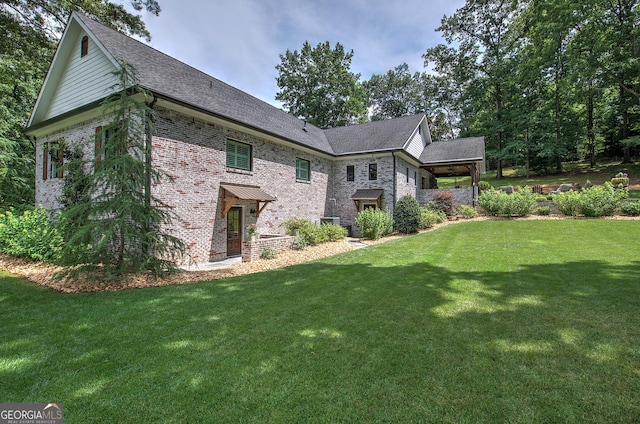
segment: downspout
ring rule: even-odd
[[[146,126],[145,130],[146,134],[145,147],[145,207],[146,205],[149,209],[151,205],[151,177],[152,155],[152,126],[148,121],[144,122]],[[153,96],[153,100],[147,105],[152,112],[158,99],[154,93]],[[149,119],[153,124],[154,118],[154,114],[150,113]]]
[[[392,191],[393,199],[391,206],[391,213],[393,214],[395,209],[396,197],[396,187],[397,183],[396,166],[396,157],[394,152],[390,152],[392,153],[393,161],[393,187]]]

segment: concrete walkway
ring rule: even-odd
[[[195,263],[190,265],[181,266],[180,269],[187,271],[207,271],[225,268],[242,263],[242,258],[239,256],[226,259],[220,261]]]

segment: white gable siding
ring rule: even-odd
[[[421,154],[424,149],[425,145],[424,141],[419,131],[416,131],[413,135],[411,139],[406,143],[405,149],[409,154],[416,158],[420,158]]]
[[[45,119],[51,118],[105,97],[116,81],[113,74],[116,69],[113,64],[90,37],[88,53],[85,57],[80,58],[80,45],[82,37],[87,34],[82,33],[75,42],[70,58],[64,71],[48,112]]]

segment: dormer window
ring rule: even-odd
[[[88,36],[85,35],[82,39],[81,42],[81,57],[83,57],[87,55],[88,53],[89,45],[89,41]]]

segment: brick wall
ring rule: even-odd
[[[285,234],[283,223],[293,217],[306,218],[316,222],[327,214],[331,159],[308,153],[218,125],[201,121],[159,107],[156,123],[156,135],[153,139],[153,164],[169,174],[174,184],[162,184],[154,187],[154,193],[165,202],[170,205],[180,219],[174,226],[176,233],[190,249],[189,253],[196,262],[223,259],[226,255],[226,219],[222,218],[223,204],[220,183],[231,183],[257,186],[278,199],[268,204],[258,219],[252,211],[257,209],[256,201],[242,200],[233,205],[242,207],[242,229],[251,224],[257,224],[259,234]],[[226,142],[227,138],[252,145],[253,167],[251,171],[234,170],[226,167]],[[296,157],[310,161],[311,180],[307,182],[296,181]]]
[[[242,262],[248,262],[259,258],[266,247],[269,247],[278,253],[291,249],[294,239],[292,236],[270,236],[267,238],[260,238],[254,241],[244,241],[242,251]]]
[[[89,120],[61,130],[53,132],[36,140],[36,159],[35,192],[35,205],[44,207],[45,209],[52,210],[59,209],[60,203],[58,199],[62,192],[63,178],[49,178],[43,181],[43,156],[45,143],[49,142],[53,142],[63,139],[66,145],[70,148],[81,145],[83,149],[84,157],[89,160],[93,159],[95,151],[95,129],[99,126],[106,126],[111,121],[106,117]],[[86,171],[91,171],[87,167]]]

